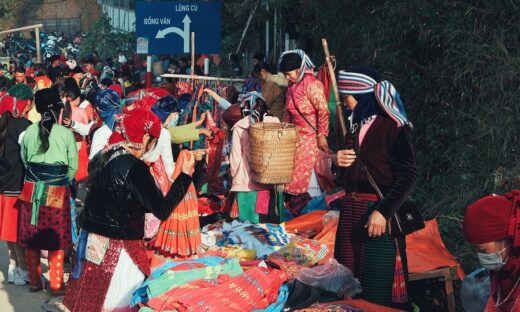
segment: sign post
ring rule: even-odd
[[[221,49],[221,18],[222,4],[219,2],[150,2],[138,1],[136,4],[136,23],[137,53],[144,54],[185,54],[190,53],[191,39],[191,33],[197,33],[195,44],[197,44],[197,53],[219,54]]]

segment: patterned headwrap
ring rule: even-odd
[[[128,94],[125,99],[125,105],[129,105],[133,104],[137,101],[141,99],[144,95],[145,94],[144,90],[140,89],[140,90],[135,91]]]
[[[145,96],[139,100],[134,102],[134,108],[132,109],[137,109],[150,110],[156,104],[158,100],[155,96],[147,95]]]
[[[96,92],[95,102],[94,104],[99,112],[100,116],[108,127],[113,130],[115,122],[115,115],[120,113],[121,109],[120,102],[118,95],[114,90],[108,89],[103,89]]]
[[[265,104],[265,99],[263,98],[262,94],[255,91],[253,91],[242,95],[239,97],[239,101],[242,112],[242,117],[250,116],[251,120],[253,123],[257,122],[261,120],[263,116],[262,115],[267,111],[265,106],[263,108],[261,103],[263,102]],[[260,102],[258,102],[260,99],[262,102]]]
[[[114,131],[110,137],[108,144],[109,148],[116,146],[120,146],[124,144],[134,148],[143,148],[143,137],[147,134],[155,138],[159,138],[161,130],[161,122],[156,115],[149,111],[136,109],[124,114],[116,115],[116,125]]]
[[[301,63],[299,68],[300,72],[298,77],[297,82],[300,82],[303,78],[306,70],[312,70],[315,66],[311,59],[309,58],[303,50],[299,49],[294,49],[296,50],[291,50],[283,52],[280,57],[279,62],[279,67],[283,67],[284,58],[288,57],[289,55],[294,54],[298,55],[301,59]],[[298,68],[293,68],[295,69],[290,69],[293,70]]]
[[[152,112],[156,114],[161,120],[161,122],[165,122],[168,117],[170,113],[179,112],[179,107],[174,97],[170,95],[169,95],[159,99],[156,104],[151,108]]]
[[[397,123],[398,127],[412,125],[408,118],[399,94],[393,85],[388,81],[383,81],[379,82],[375,79],[367,74],[353,71],[341,71],[339,71],[338,80],[338,86],[339,92],[342,96],[349,95],[357,96],[361,95],[374,95],[380,108]],[[358,71],[377,72],[373,69],[369,67],[357,67]]]

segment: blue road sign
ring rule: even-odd
[[[202,53],[220,53],[221,47],[221,14],[222,6],[219,1],[201,2],[148,2],[138,1],[136,4],[136,23],[137,53],[146,54],[177,54],[190,52],[191,38],[191,32],[195,32],[195,49],[197,54]]]

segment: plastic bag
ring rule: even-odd
[[[464,311],[484,311],[490,296],[490,280],[489,271],[483,268],[479,268],[474,271],[466,276],[462,284],[461,291],[461,300]]]
[[[307,268],[300,271],[295,277],[298,280],[304,284],[318,288],[335,294],[339,297],[349,296],[350,297],[361,292],[361,288],[358,279],[355,279],[351,271],[334,259],[333,259],[324,264],[316,266],[312,268]]]

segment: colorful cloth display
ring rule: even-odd
[[[195,254],[201,242],[200,227],[198,215],[198,204],[196,191],[192,182],[184,198],[174,210],[168,219],[161,223],[156,239],[154,243],[154,248],[167,256],[189,256]],[[185,157],[182,154],[189,154],[191,152],[184,150],[178,158],[173,175],[175,180],[181,172],[183,161]]]
[[[164,294],[163,300],[155,302],[151,300],[147,305],[156,311],[161,311],[176,310],[180,312],[197,311],[249,311],[265,309],[278,299],[280,288],[287,278],[284,272],[278,270],[274,270],[261,268],[254,268],[242,274],[216,285],[212,282],[208,281],[200,281],[188,284],[183,287],[175,288]],[[211,292],[211,296],[206,295]]]
[[[231,277],[237,276],[243,273],[239,263],[238,259],[227,259],[220,257],[202,257],[204,258],[181,261],[169,261],[164,264],[155,270],[151,275],[133,294],[132,305],[145,304],[157,308],[165,298],[165,293],[177,287],[185,287],[188,283],[198,280],[217,280],[220,275],[227,275]]]

